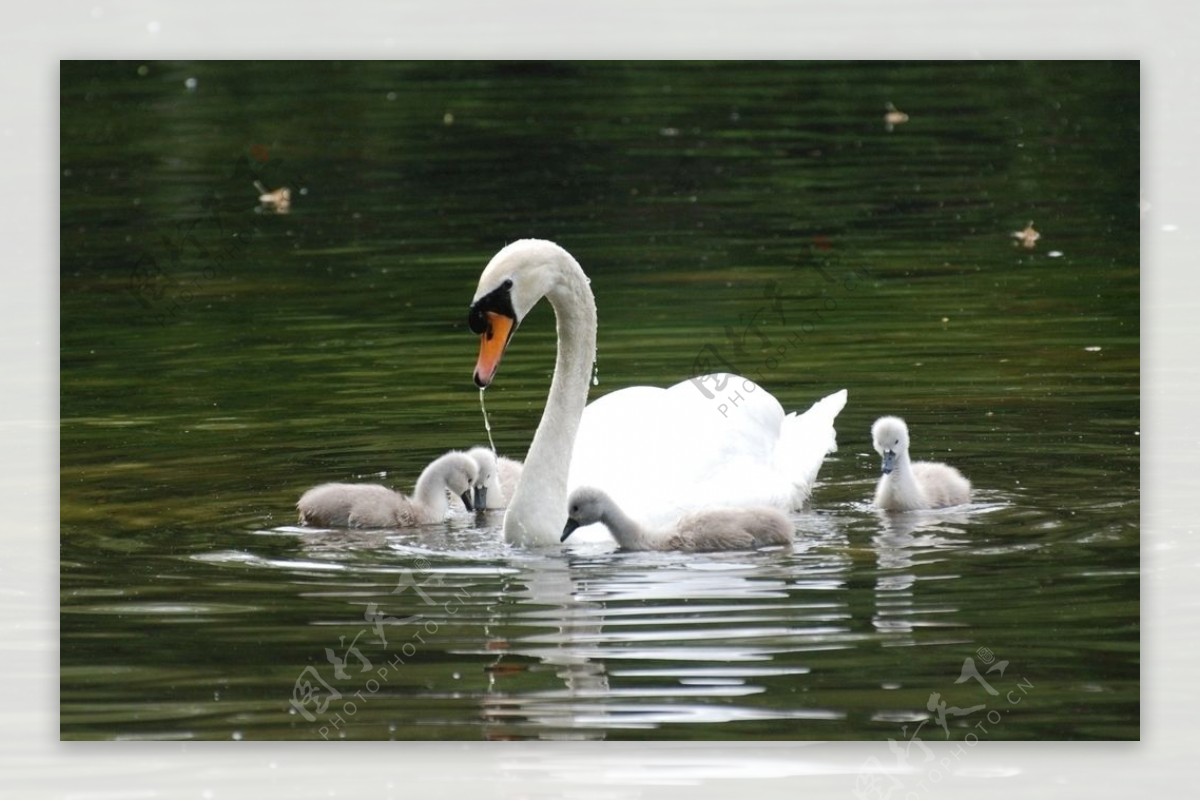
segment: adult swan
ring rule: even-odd
[[[542,297],[549,299],[557,319],[557,359],[546,405],[504,520],[505,539],[518,545],[551,546],[559,544],[567,520],[568,490],[583,484],[602,488],[636,521],[649,526],[669,525],[685,511],[714,506],[768,505],[787,510],[798,508],[808,496],[825,454],[837,448],[832,422],[847,400],[845,390],[831,394],[802,415],[786,414],[775,397],[740,376],[705,377],[707,388],[723,387],[720,396],[702,388],[701,379],[691,379],[669,388],[631,387],[605,395],[585,409],[596,349],[596,307],[587,276],[569,252],[547,240],[520,240],[501,249],[484,269],[470,310],[469,326],[482,340],[473,380],[482,390],[492,382],[509,341],[522,320]]]

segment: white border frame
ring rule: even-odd
[[[1200,450],[1200,381],[1193,345],[1200,330],[1197,241],[1198,17],[1196,6],[1162,0],[1097,0],[1081,5],[1026,0],[804,3],[797,0],[702,0],[514,1],[495,3],[346,0],[307,7],[298,0],[177,3],[91,1],[8,5],[0,38],[0,156],[5,180],[0,199],[4,283],[0,298],[0,419],[3,531],[0,535],[0,661],[6,690],[0,732],[0,794],[36,797],[648,797],[853,797],[855,777],[866,757],[886,757],[883,743],[644,743],[352,743],[58,743],[58,60],[81,58],[662,58],[1114,58],[1143,60],[1144,198],[1151,204],[1143,222],[1143,698],[1141,743],[982,743],[929,787],[933,797],[1095,796],[1099,797],[1190,796],[1200,784],[1190,739],[1197,704],[1197,644],[1200,640],[1200,549],[1192,507]]]

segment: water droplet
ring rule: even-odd
[[[479,393],[480,402],[486,431],[488,436],[489,444],[494,454],[496,451],[492,436],[490,423],[484,401],[484,388],[480,388]]]

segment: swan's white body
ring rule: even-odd
[[[479,469],[474,460],[459,452],[450,452],[435,460],[421,472],[412,497],[406,497],[380,484],[362,484],[326,483],[307,490],[297,502],[300,524],[313,526],[363,528],[394,528],[439,522],[445,518],[449,510],[447,490],[458,496],[470,493],[477,479]]]
[[[543,296],[551,303],[557,317],[558,351],[550,392],[504,521],[505,538],[516,544],[547,546],[558,544],[567,516],[568,489],[585,484],[601,487],[633,517],[655,527],[676,521],[685,511],[720,506],[768,506],[785,510],[796,508],[808,497],[825,454],[837,447],[832,422],[847,400],[845,390],[830,395],[803,415],[786,415],[776,398],[742,377],[725,375],[706,381],[708,387],[723,385],[728,396],[711,397],[691,379],[669,388],[633,387],[609,393],[585,409],[595,352],[596,310],[588,279],[574,258],[559,246],[543,240],[521,240],[501,249],[483,271],[471,310],[471,329],[483,336],[475,383],[484,388],[490,383],[513,330]],[[593,526],[592,537],[603,536],[602,529]]]
[[[667,526],[687,511],[718,507],[766,506],[784,510],[799,509],[810,495],[825,455],[836,450],[835,419],[847,400],[844,389],[821,400],[803,414],[787,414],[772,394],[739,376],[720,376],[726,394],[709,398],[689,379],[669,388],[635,387],[604,395],[586,407],[578,433],[568,481],[570,491],[582,486],[600,487],[633,518],[651,527]],[[736,407],[722,401],[735,393],[742,395]]]
[[[774,546],[790,547],[792,543],[793,525],[779,509],[766,507],[708,509],[687,514],[667,527],[655,530],[645,527],[631,518],[604,492],[592,487],[579,487],[571,493],[568,503],[568,522],[561,539],[565,540],[579,527],[594,523],[602,524],[625,550],[700,551],[746,550]]]
[[[940,508],[968,503],[971,495],[971,484],[957,469],[940,462],[911,462],[909,455],[909,436],[906,423],[901,418],[889,416],[877,419],[872,428],[873,447],[884,459],[884,471],[877,486],[873,505],[887,511],[914,511]]]

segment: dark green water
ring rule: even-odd
[[[1139,77],[1137,64],[418,64],[63,63],[61,103],[61,729],[63,738],[335,739],[621,738],[894,740],[919,770],[922,740],[1136,739],[1139,735]],[[487,440],[471,375],[478,345],[465,320],[480,270],[502,244],[527,235],[558,240],[589,271],[600,314],[598,395],[632,384],[672,384],[718,358],[767,387],[791,410],[844,386],[851,398],[838,423],[840,451],[828,460],[790,556],[525,552],[503,544],[499,515],[400,532],[321,534],[293,529],[295,498],[323,480],[382,480],[407,490],[433,455]],[[866,507],[879,469],[868,427],[881,414],[902,414],[912,427],[914,458],[946,459],[978,487],[975,504],[955,513],[882,517]],[[523,324],[487,400],[499,452],[522,457],[542,409],[554,355],[553,317],[543,305]],[[256,207],[255,180],[293,190],[287,215]],[[1032,219],[1043,237],[1028,251],[1010,236]],[[889,100],[911,116],[889,132],[882,117]]]

